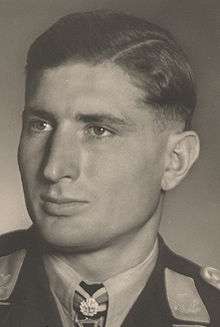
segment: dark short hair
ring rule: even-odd
[[[192,70],[185,54],[169,32],[156,25],[149,22],[145,19],[118,12],[99,11],[73,13],[63,17],[59,20],[35,40],[28,51],[26,67],[26,80],[27,86],[36,76],[40,72],[48,68],[52,68],[70,62],[87,62],[93,64],[98,64],[107,61],[111,61],[123,68],[144,91],[145,96],[143,102],[149,104],[163,112],[170,119],[180,119],[185,122],[185,129],[189,128],[193,111],[196,105],[196,94]]]

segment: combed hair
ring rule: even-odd
[[[26,85],[32,81],[38,73],[46,69],[56,67],[69,62],[85,62],[96,65],[108,61],[115,63],[122,68],[132,77],[134,81],[144,92],[143,102],[151,105],[156,109],[163,113],[163,116],[172,120],[178,119],[184,121],[186,130],[190,127],[191,118],[196,104],[196,94],[192,70],[186,56],[174,39],[170,33],[156,25],[149,22],[145,19],[118,12],[100,11],[92,11],[90,12],[72,13],[60,19],[45,32],[36,39],[28,51],[26,67]]]

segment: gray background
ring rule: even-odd
[[[25,55],[29,45],[38,34],[42,32],[59,17],[72,11],[96,9],[98,8],[119,9],[138,15],[142,15],[168,29],[173,33],[185,49],[189,56],[197,75],[199,97],[198,110],[194,119],[194,127],[200,135],[202,148],[200,159],[194,167],[192,172],[178,188],[168,194],[161,228],[161,232],[171,247],[176,251],[201,264],[208,264],[220,268],[220,198],[219,194],[220,186],[220,140],[219,136],[220,118],[220,94],[219,90],[220,74],[219,64],[220,52],[220,1],[203,0],[98,0],[0,0],[0,94],[1,98],[0,119],[0,202],[1,211],[0,233],[22,227],[26,227],[30,224],[25,208],[16,161],[16,152],[21,124],[20,113],[23,106]]]

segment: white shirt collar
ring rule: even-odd
[[[137,265],[119,274],[114,276],[103,282],[103,283],[107,290],[109,298],[108,311],[106,325],[106,327],[115,327],[120,326],[130,309],[145,286],[155,266],[158,255],[158,241],[156,241],[151,252],[145,260]],[[73,299],[75,291],[82,279],[78,273],[70,266],[66,262],[63,258],[53,255],[44,255],[44,262],[50,285],[52,291],[60,302],[61,306],[64,310],[69,317],[73,320],[75,314],[73,308]],[[68,323],[63,327],[70,326]]]

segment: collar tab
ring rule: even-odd
[[[165,282],[168,302],[173,316],[176,319],[180,320],[206,324],[210,323],[210,318],[205,306],[202,300],[199,295],[193,279],[192,278],[178,273],[167,268],[165,270]]]
[[[0,303],[2,304],[6,304],[5,303],[4,301],[8,300],[14,288],[23,262],[26,254],[26,250],[22,249],[14,252],[6,256],[0,257],[0,301],[4,303]]]

